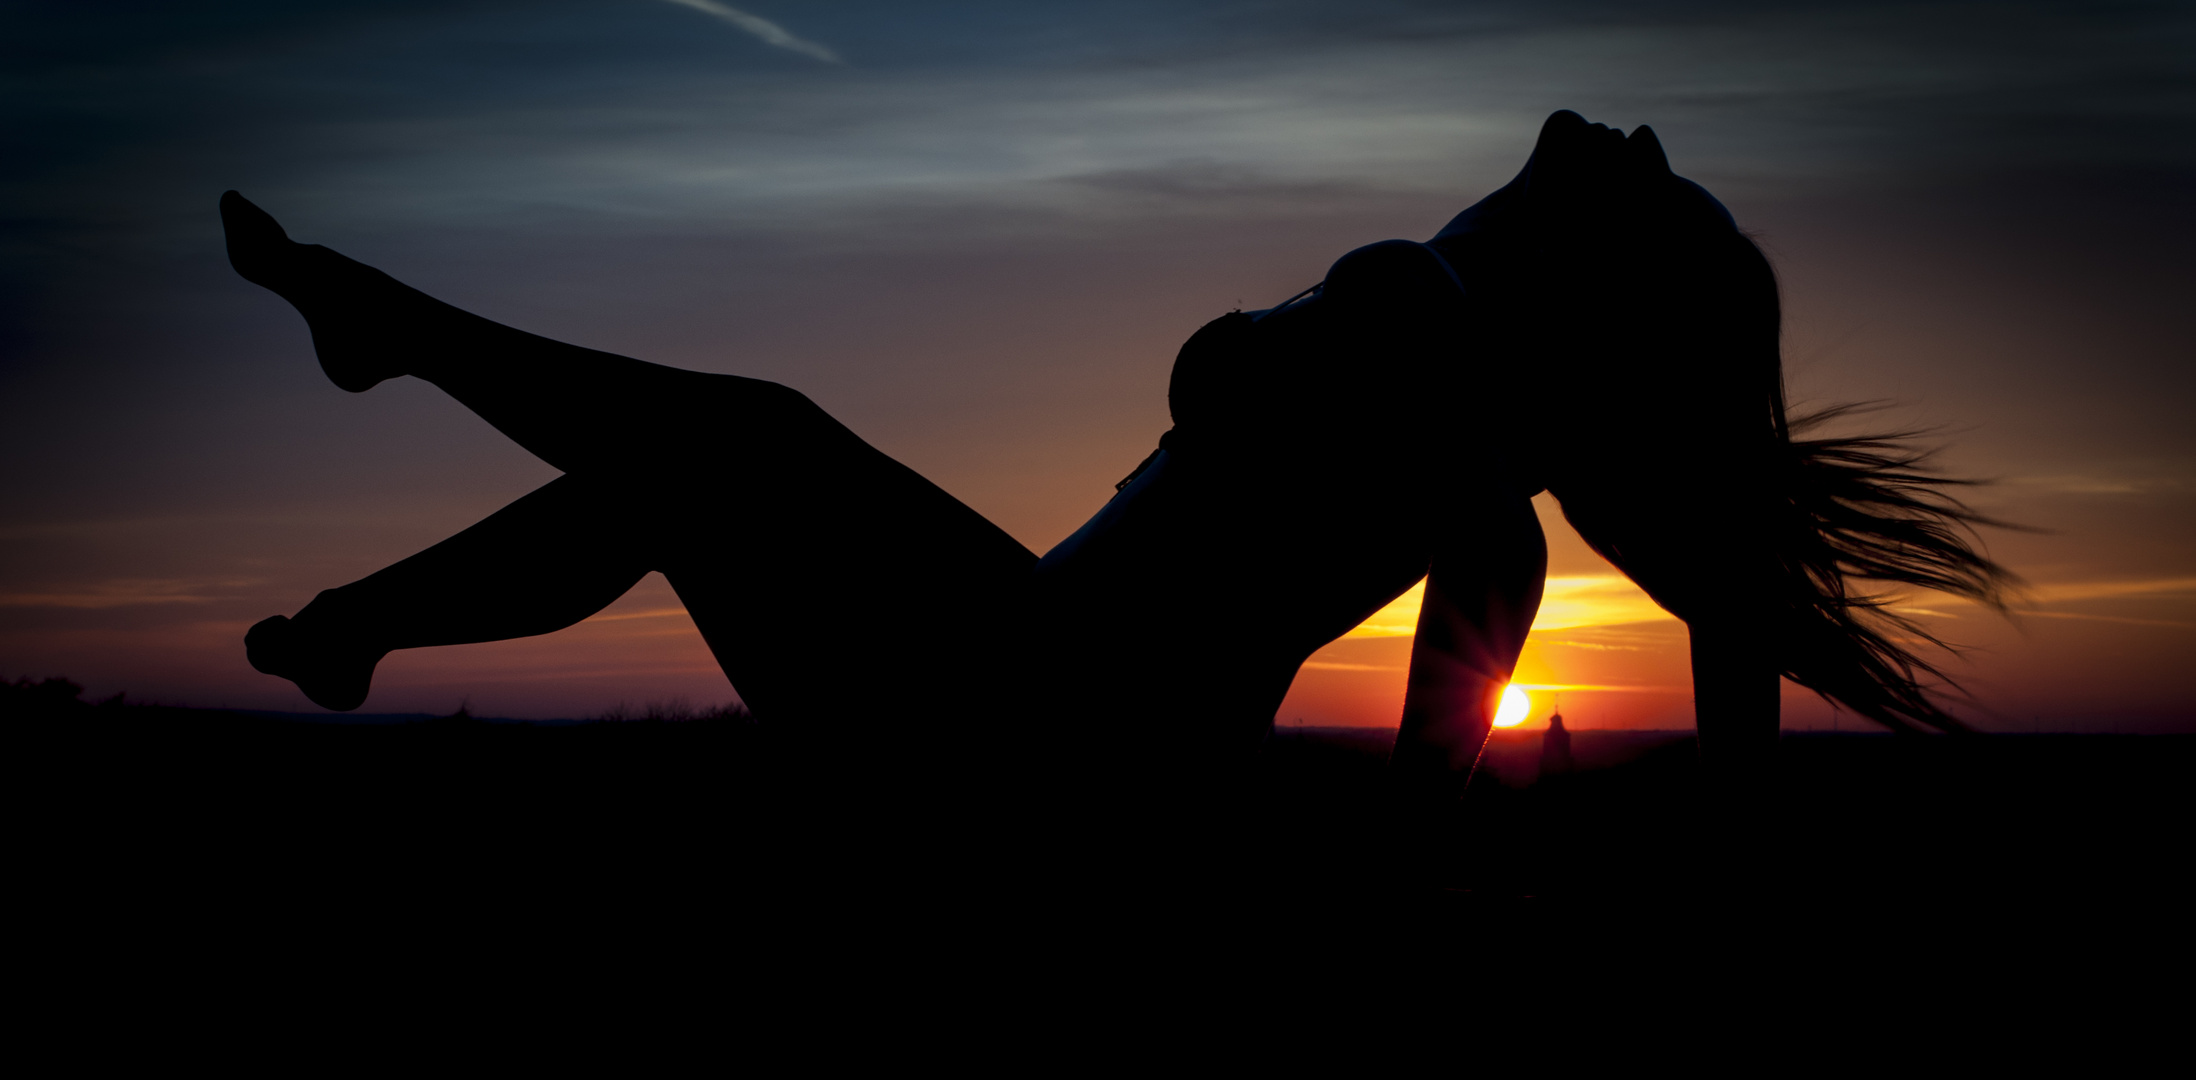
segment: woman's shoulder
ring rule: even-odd
[[[1231,311],[1203,325],[1180,349],[1170,379],[1168,397],[1170,411],[1177,425],[1198,425],[1218,419],[1229,410],[1231,394],[1240,392],[1239,374],[1245,369],[1254,350],[1257,322],[1249,312]]]

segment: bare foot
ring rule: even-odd
[[[387,328],[405,320],[391,317],[424,297],[381,272],[321,246],[296,244],[270,215],[232,190],[223,194],[220,204],[231,264],[239,275],[282,296],[306,318],[323,371],[338,387],[360,393],[383,380],[406,373],[396,359],[405,347]]]
[[[368,695],[374,668],[387,651],[362,647],[345,647],[340,643],[319,641],[295,621],[281,615],[258,622],[247,633],[245,641],[249,663],[258,671],[292,680],[313,703],[334,711],[351,711],[361,706]]]

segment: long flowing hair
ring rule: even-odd
[[[1954,595],[2003,611],[2021,581],[1981,549],[1977,527],[2003,525],[1969,508],[1956,493],[1975,482],[1934,472],[1920,432],[1832,435],[1833,426],[1869,410],[1842,404],[1792,415],[1787,408],[1781,358],[1781,305],[1774,270],[1750,237],[1729,230],[1649,230],[1614,244],[1602,236],[1593,250],[1556,248],[1539,285],[1561,282],[1566,301],[1593,313],[1580,328],[1550,335],[1573,361],[1586,356],[1594,391],[1581,395],[1582,435],[1555,457],[1548,485],[1586,542],[1687,623],[1718,619],[1763,634],[1780,673],[1832,703],[1897,730],[1966,730],[1938,699],[1958,688],[1933,655],[1951,646],[1898,608],[1902,595],[1916,588]]]

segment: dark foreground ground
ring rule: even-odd
[[[339,726],[208,711],[55,702],[29,709],[11,715],[24,884],[71,933],[162,948],[279,947],[300,961],[447,935],[553,954],[574,944],[685,956],[713,950],[992,947],[1105,949],[1173,934],[1288,951],[1312,940],[1402,954],[1472,955],[1492,945],[1589,947],[1696,927],[1990,927],[1995,940],[2096,935],[2123,950],[2185,920],[2194,738],[2166,736],[1789,736],[1771,789],[1746,804],[1703,794],[1690,741],[1680,733],[1576,733],[1574,773],[1538,776],[1539,733],[1500,733],[1472,787],[1453,800],[1398,795],[1383,768],[1388,732],[1283,728],[1253,768],[1194,795],[1130,780],[994,789],[912,775],[836,779],[739,720],[549,726],[454,721]],[[1092,743],[1164,739],[1125,718]]]

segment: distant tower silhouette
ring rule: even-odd
[[[1571,750],[1571,734],[1564,728],[1562,714],[1557,713],[1550,716],[1549,726],[1544,735],[1539,767],[1540,775],[1544,776],[1571,772],[1574,766]]]

